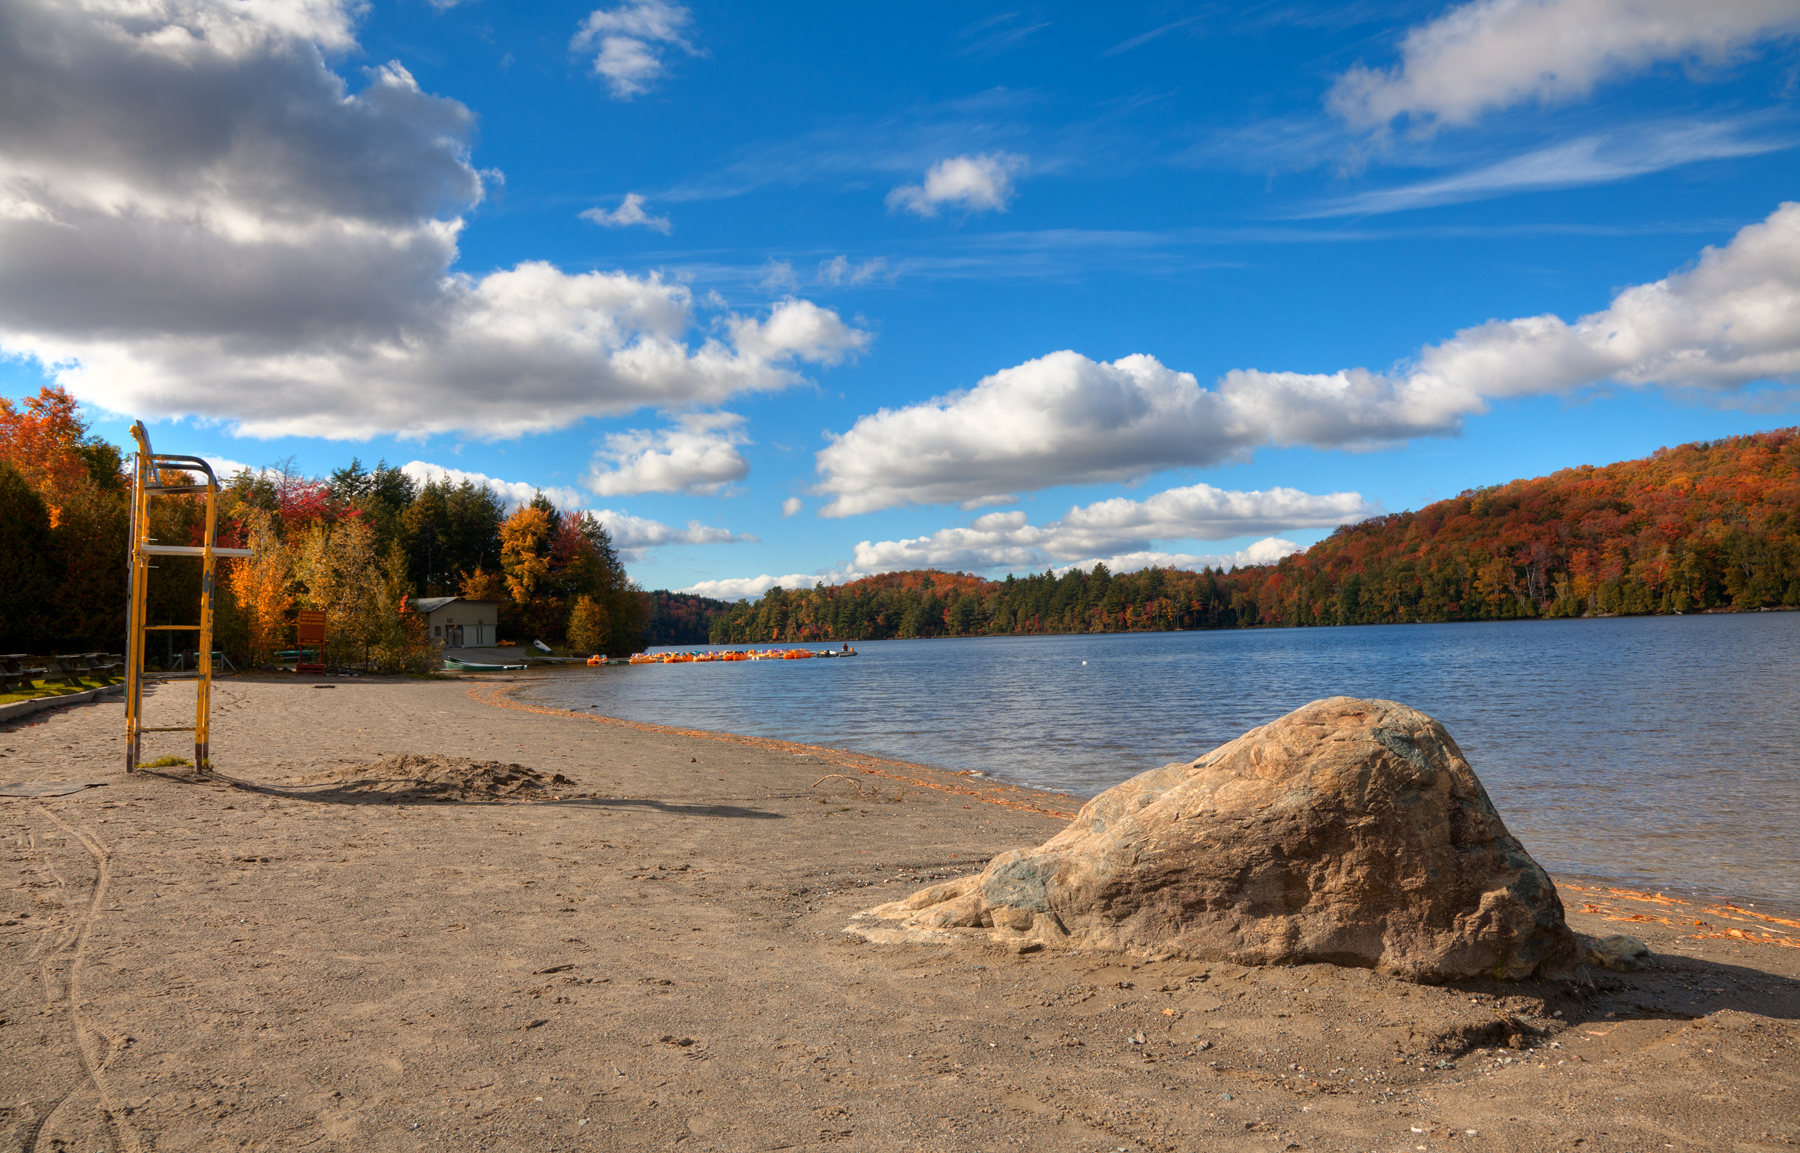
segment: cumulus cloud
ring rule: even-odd
[[[1152,567],[1193,570],[1211,568],[1224,570],[1275,563],[1286,557],[1304,551],[1297,542],[1270,536],[1227,554],[1197,554],[1144,550],[1081,561],[1069,567],[1090,571],[1096,563],[1105,563],[1112,573],[1129,573]]]
[[[755,599],[777,586],[787,589],[809,589],[821,584],[841,583],[841,579],[802,574],[775,576],[765,574],[750,578],[733,578],[701,581],[676,591],[688,594],[729,601]]]
[[[640,193],[628,193],[619,207],[610,211],[597,207],[585,210],[578,215],[583,218],[606,227],[625,227],[640,226],[647,227],[667,235],[672,231],[672,223],[669,218],[652,215],[645,210],[646,200]]]
[[[527,504],[540,492],[560,508],[566,510],[580,508],[583,497],[573,488],[555,486],[545,487],[523,482],[506,481],[480,472],[457,469],[416,460],[401,466],[400,471],[420,485],[445,481],[458,486],[465,482],[490,488],[506,502],[509,508],[517,508]]]
[[[1800,31],[1800,11],[1791,0],[1721,0],[1701,5],[1690,0],[1474,0],[1410,31],[1402,42],[1400,63],[1386,70],[1357,65],[1339,77],[1327,102],[1332,111],[1355,129],[1382,129],[1403,116],[1419,127],[1469,124],[1485,113],[1532,101],[1548,102],[1585,97],[1598,83],[1666,61],[1695,60],[1711,63],[1727,61],[1762,40]]]
[[[1700,392],[1725,403],[1749,385],[1790,388],[1800,380],[1800,204],[1785,203],[1763,221],[1743,228],[1726,247],[1705,249],[1692,267],[1618,293],[1609,308],[1568,323],[1553,315],[1491,321],[1462,331],[1385,373],[1356,367],[1327,374],[1240,369],[1227,372],[1211,389],[1143,354],[1104,364],[1066,350],[995,373],[965,392],[863,417],[816,455],[821,491],[834,497],[822,513],[840,517],[899,505],[959,502],[971,507],[1052,485],[1136,479],[1165,468],[1214,466],[1266,445],[1366,449],[1418,437],[1453,433],[1492,399],[1573,392],[1606,382]]]
[[[834,496],[822,514],[841,517],[899,505],[957,502],[968,508],[1010,502],[1012,493],[1063,484],[1133,480],[1167,468],[1219,464],[1266,442],[1360,445],[1393,441],[1446,428],[1443,416],[1415,411],[1390,383],[1366,371],[1329,378],[1232,374],[1215,390],[1201,389],[1194,375],[1169,369],[1153,357],[1139,353],[1107,364],[1064,350],[991,375],[966,392],[864,417],[817,454],[821,492]]]
[[[850,561],[822,574],[796,574],[701,581],[679,591],[727,600],[756,598],[777,586],[790,589],[839,584],[878,573],[924,568],[992,573],[1081,568],[1104,562],[1113,572],[1130,572],[1149,567],[1232,568],[1271,563],[1302,550],[1296,542],[1270,536],[1230,553],[1202,554],[1156,550],[1154,542],[1190,539],[1222,539],[1268,531],[1336,526],[1364,519],[1381,511],[1356,493],[1310,494],[1284,487],[1265,491],[1231,491],[1199,485],[1165,491],[1142,501],[1115,499],[1072,508],[1062,518],[1043,526],[1031,526],[1024,511],[986,513],[969,524],[910,539],[859,542]]]
[[[347,437],[453,431],[494,438],[652,406],[714,405],[737,393],[793,386],[800,362],[833,363],[867,338],[806,301],[783,301],[765,315],[718,317],[720,336],[694,341],[695,305],[686,287],[619,273],[570,274],[535,260],[479,277],[453,273],[462,211],[483,197],[483,178],[468,161],[474,116],[458,102],[425,93],[398,63],[368,70],[358,91],[325,66],[319,50],[352,51],[348,0],[285,5],[213,0],[174,2],[17,0],[0,13],[0,69],[10,93],[0,104],[0,353],[33,357],[86,402],[150,418],[187,415],[233,423],[242,434]]]
[[[638,517],[610,509],[589,509],[590,513],[606,528],[619,555],[628,563],[642,560],[655,549],[678,544],[701,545],[755,542],[759,539],[751,534],[739,534],[690,519],[684,528],[676,528],[652,519]]]
[[[671,47],[695,56],[701,54],[687,38],[686,30],[691,23],[691,13],[686,7],[657,0],[633,0],[615,9],[596,9],[584,20],[571,42],[572,51],[585,52],[598,48],[592,67],[595,74],[605,77],[614,96],[624,100],[647,91],[650,83],[665,73],[664,52]]]
[[[732,344],[740,355],[764,362],[777,362],[796,357],[814,363],[830,365],[840,363],[867,347],[872,338],[871,334],[845,324],[836,313],[805,300],[789,298],[776,305],[765,322],[752,317],[730,316],[726,322]]]
[[[801,497],[788,497],[782,502],[781,509],[784,518],[790,518],[800,512],[805,505]]]
[[[1054,564],[1043,552],[1000,545],[984,549],[957,542],[934,548],[935,536],[908,542],[863,543],[873,564],[864,568],[860,563],[846,564],[823,574],[765,575],[702,581],[677,591],[724,600],[757,599],[774,587],[801,589],[842,584],[863,577],[918,567],[933,567],[995,574],[1045,568],[1061,573],[1073,569],[1090,570],[1099,562],[1115,573],[1128,573],[1151,567],[1231,569],[1273,563],[1303,550],[1293,541],[1272,537],[1256,541],[1245,548],[1222,554],[1198,554],[1143,550]]]
[[[711,495],[748,475],[749,465],[736,447],[749,442],[742,430],[743,418],[733,413],[715,412],[679,416],[675,427],[652,431],[635,430],[606,436],[606,444],[584,482],[596,495],[609,496],[651,492],[680,492]],[[611,468],[599,463],[610,460]]]
[[[887,195],[886,204],[890,212],[908,211],[923,217],[935,217],[944,206],[957,207],[969,212],[1005,211],[1014,191],[1011,177],[1025,167],[1026,157],[1004,153],[947,158],[928,169],[923,184],[898,186]]]
[[[213,469],[216,477],[223,481],[242,473],[258,475],[267,470],[263,468],[257,468],[236,460],[217,456],[208,455],[203,457]]]
[[[1033,526],[1023,511],[994,512],[978,517],[968,526],[943,529],[924,537],[857,544],[851,564],[857,570],[875,572],[931,567],[986,571],[1004,568],[1015,571],[1129,556],[1189,556],[1153,551],[1155,542],[1191,539],[1210,540],[1304,528],[1330,527],[1366,519],[1380,511],[1355,492],[1312,494],[1282,487],[1265,491],[1229,491],[1202,484],[1162,492],[1142,501],[1118,498],[1070,509],[1063,517],[1046,525]],[[1264,540],[1259,546],[1265,553],[1275,546]]]

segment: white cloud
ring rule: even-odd
[[[1169,467],[1217,465],[1266,445],[1366,449],[1422,436],[1450,434],[1495,398],[1568,393],[1606,382],[1708,392],[1717,400],[1762,381],[1788,387],[1800,381],[1800,203],[1785,203],[1764,221],[1746,227],[1724,248],[1706,248],[1692,267],[1618,293],[1609,308],[1568,323],[1553,315],[1491,321],[1462,331],[1386,373],[1354,368],[1328,374],[1232,370],[1211,389],[1143,354],[1103,364],[1066,350],[993,374],[968,391],[866,416],[817,454],[821,492],[834,496],[823,515],[843,516],[911,503],[994,503],[1013,493],[1064,484],[1135,479]]]
[[[1012,175],[1025,167],[1026,157],[1005,153],[959,156],[939,161],[928,170],[923,185],[898,186],[887,195],[886,204],[890,212],[908,211],[924,217],[933,217],[945,206],[959,207],[968,212],[1005,211],[1013,192]]]
[[[585,20],[570,43],[574,51],[589,51],[599,46],[592,66],[595,73],[606,77],[614,97],[623,99],[646,92],[650,83],[666,71],[663,55],[666,48],[677,48],[691,55],[701,54],[687,38],[685,29],[691,24],[691,13],[686,7],[657,0],[633,0],[614,9],[596,9]]]
[[[806,589],[822,584],[842,583],[830,578],[801,574],[774,576],[765,574],[754,578],[735,578],[701,581],[676,591],[688,594],[729,601],[755,599],[777,586],[787,589]]]
[[[1725,62],[1762,40],[1800,30],[1800,8],[1788,0],[1490,0],[1474,0],[1410,31],[1401,46],[1401,63],[1388,70],[1357,65],[1338,78],[1327,104],[1352,128],[1380,130],[1403,116],[1419,127],[1469,124],[1485,113],[1532,101],[1545,103],[1586,97],[1598,83],[1666,61],[1695,60],[1711,63]]]
[[[1146,354],[1103,363],[1063,350],[991,375],[966,392],[864,417],[816,455],[821,491],[835,497],[822,511],[825,516],[846,516],[899,505],[957,502],[968,508],[1010,502],[1012,493],[1057,485],[1138,479],[1169,467],[1217,465],[1266,442],[1364,446],[1448,429],[1445,416],[1418,412],[1388,384],[1368,372],[1331,378],[1225,379],[1215,391],[1202,389],[1192,374],[1172,370]]]
[[[539,491],[562,510],[578,509],[584,499],[576,490],[567,487],[534,485],[529,483],[507,481],[479,472],[451,468],[423,461],[414,460],[402,466],[399,470],[420,485],[444,481],[459,486],[466,481],[477,487],[487,486],[504,499],[509,508],[515,509],[529,503]]]
[[[1230,568],[1272,563],[1302,550],[1296,542],[1269,536],[1228,554],[1198,554],[1157,550],[1150,547],[1156,540],[1220,539],[1267,530],[1334,526],[1359,520],[1380,511],[1355,493],[1309,494],[1290,489],[1238,492],[1199,485],[1162,492],[1144,501],[1116,499],[1070,509],[1061,519],[1041,527],[1028,524],[1025,512],[986,513],[965,527],[948,528],[920,538],[858,543],[851,561],[820,575],[795,574],[701,581],[678,591],[728,600],[757,598],[776,586],[791,589],[840,584],[879,573],[925,568],[986,573],[1087,569],[1103,561],[1113,572],[1129,572],[1148,567]]]
[[[1227,554],[1196,554],[1143,550],[1054,564],[1045,555],[1028,549],[1016,553],[1003,546],[986,550],[952,545],[936,550],[926,547],[888,550],[882,546],[908,542],[885,542],[860,546],[889,561],[867,569],[851,563],[821,575],[796,574],[702,581],[677,591],[724,600],[755,600],[776,586],[791,590],[842,584],[879,573],[923,567],[981,572],[991,575],[1047,568],[1060,573],[1075,569],[1091,571],[1096,563],[1104,563],[1115,575],[1155,567],[1231,569],[1273,563],[1303,550],[1302,545],[1270,536]],[[989,564],[988,558],[997,555],[1002,559]],[[1024,557],[1022,564],[1013,557]]]
[[[580,217],[606,227],[621,227],[644,226],[668,235],[672,230],[672,223],[669,218],[650,215],[645,209],[646,200],[640,193],[628,193],[618,208],[610,211],[597,207],[587,209],[580,213]]]
[[[652,550],[678,544],[701,545],[755,542],[759,539],[751,534],[737,534],[722,528],[704,525],[697,520],[689,520],[685,528],[676,528],[651,519],[637,517],[610,509],[587,509],[607,529],[615,548],[626,562],[634,562],[644,559]]]
[[[809,301],[790,298],[777,304],[766,321],[732,315],[725,322],[733,344],[740,355],[763,361],[776,362],[793,358],[826,365],[841,363],[866,347],[872,339],[871,334],[844,324],[836,312],[818,306]]]
[[[781,506],[783,518],[790,518],[800,512],[805,505],[801,497],[786,497]]]
[[[1154,542],[1192,539],[1215,540],[1264,532],[1326,527],[1356,522],[1380,512],[1354,491],[1317,495],[1281,488],[1264,491],[1227,491],[1203,484],[1165,491],[1142,501],[1118,498],[1070,509],[1061,519],[1042,526],[1031,526],[1024,511],[993,512],[976,518],[969,526],[942,529],[926,537],[857,544],[850,567],[865,573],[931,567],[989,571],[1003,568],[1015,571],[1125,556],[1174,556],[1150,550]]]
[[[240,473],[247,472],[253,475],[260,475],[265,469],[252,467],[242,462],[228,458],[207,455],[203,458],[213,469],[216,477],[223,482]]]
[[[677,418],[677,426],[654,431],[635,430],[606,436],[607,447],[600,452],[584,483],[596,495],[609,496],[651,492],[685,492],[711,495],[748,475],[749,465],[735,447],[749,442],[741,428],[744,418],[729,412],[687,414]],[[610,469],[599,464],[602,458],[614,463]]]
[[[844,255],[840,254],[827,261],[821,262],[818,268],[817,279],[822,283],[831,285],[860,284],[881,276],[893,279],[886,260],[880,257],[872,258],[859,264],[854,264]]]
[[[1194,570],[1209,568],[1229,570],[1236,568],[1273,564],[1288,556],[1304,551],[1303,547],[1292,541],[1276,537],[1267,537],[1229,554],[1197,554],[1144,550],[1077,562],[1069,567],[1090,571],[1095,563],[1102,562],[1115,574],[1135,572],[1152,567]]]
[[[574,275],[534,260],[479,277],[453,273],[463,209],[480,201],[484,183],[467,158],[474,117],[460,103],[425,93],[397,63],[371,70],[357,92],[326,67],[318,49],[352,50],[346,3],[261,4],[198,0],[163,6],[115,0],[76,5],[23,0],[8,5],[0,123],[0,301],[0,353],[33,357],[85,401],[147,418],[190,416],[231,423],[244,434],[352,437],[453,431],[495,438],[649,406],[716,404],[741,391],[784,389],[800,381],[795,362],[832,363],[867,338],[806,301],[785,301],[764,317],[720,316],[721,336],[694,342],[695,308],[689,289],[656,278],[597,272]]]

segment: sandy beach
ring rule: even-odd
[[[0,782],[93,781],[104,785],[64,797],[0,799],[10,851],[0,942],[0,1150],[428,1149],[939,1150],[1776,1150],[1800,1148],[1800,947],[1793,912],[1680,902],[1558,878],[1571,925],[1587,937],[1627,931],[1646,939],[1660,963],[1644,973],[1591,972],[1587,982],[1424,986],[1326,965],[1278,968],[976,947],[872,946],[842,933],[853,914],[1052,835],[1080,801],[833,749],[640,725],[519,704],[524,678],[451,681],[232,677],[215,686],[214,779],[178,767],[124,774],[122,705],[114,700],[45,712],[0,730]],[[150,724],[181,724],[193,690],[170,684],[149,698]],[[192,755],[176,734],[148,752]]]

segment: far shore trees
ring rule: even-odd
[[[1155,567],[1115,576],[1103,564],[991,581],[969,574],[922,570],[877,575],[834,587],[770,591],[758,601],[706,607],[712,644],[1490,620],[1800,608],[1800,429],[1788,428],[1659,450],[1648,458],[1601,467],[1584,466],[1469,492],[1428,506],[1343,527],[1310,549],[1272,565],[1194,571]]]

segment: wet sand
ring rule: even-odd
[[[1331,1150],[1790,1150],[1800,1146],[1800,949],[1792,916],[1563,884],[1571,924],[1582,934],[1637,933],[1660,955],[1649,973],[1592,973],[1592,982],[1425,987],[1325,965],[1275,969],[975,947],[869,946],[841,933],[853,913],[1051,835],[1078,802],[838,750],[638,725],[521,706],[509,696],[526,681],[224,679],[217,684],[213,747],[220,780],[175,769],[122,773],[122,706],[115,701],[46,712],[0,731],[0,781],[104,780],[71,797],[0,799],[11,869],[0,909],[0,1150],[422,1149]],[[192,689],[167,685],[150,699],[150,723],[181,723]],[[406,753],[433,759],[412,784],[407,770],[354,768]],[[450,757],[493,763],[459,779]],[[191,755],[175,735],[148,751]]]

